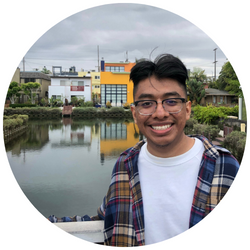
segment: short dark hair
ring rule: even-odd
[[[140,81],[144,80],[149,77],[154,76],[158,79],[170,78],[175,80],[182,86],[185,91],[185,93],[187,93],[186,84],[186,80],[188,80],[188,72],[185,66],[182,61],[178,58],[170,54],[162,54],[157,57],[154,62],[151,61],[146,59],[139,61],[131,70],[130,76],[130,80],[132,80],[134,84],[133,96],[135,99],[135,93],[137,89],[137,87]]]

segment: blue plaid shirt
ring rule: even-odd
[[[145,244],[144,231],[144,223],[143,202],[139,178],[138,165],[138,159],[140,150],[145,141],[141,141],[133,147],[122,153],[115,164],[112,175],[111,182],[108,192],[104,199],[103,203],[98,210],[98,216],[91,219],[104,219],[104,244],[114,246],[136,246]],[[205,136],[190,136],[196,137],[203,142],[205,149],[203,154],[192,204],[190,211],[190,221],[189,226],[190,228],[202,220],[207,214],[211,212],[224,196],[230,187],[239,169],[239,164],[235,158],[231,155],[229,151],[221,147],[212,145]]]
[[[139,178],[138,164],[138,159],[140,150],[145,141],[141,141],[133,147],[128,149],[121,154],[116,163],[113,169],[110,186],[101,206],[97,211],[98,215],[91,217],[87,216],[63,217],[61,219],[51,215],[48,219],[52,222],[58,222],[94,220],[104,220],[104,244],[114,246],[136,246],[145,245],[144,230],[144,223],[143,202]],[[206,215],[212,211],[224,196],[230,187],[239,169],[239,164],[235,158],[231,155],[229,151],[221,147],[212,145],[205,136],[190,136],[196,137],[202,141],[205,148],[200,166],[198,177],[192,204],[190,211],[190,219],[189,226],[190,228],[202,220]]]

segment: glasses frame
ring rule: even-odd
[[[165,111],[169,113],[170,114],[176,114],[180,112],[182,110],[183,106],[183,104],[180,110],[176,112],[170,112],[166,110],[165,109],[164,105],[163,104],[164,101],[169,100],[174,100],[172,99],[176,100],[177,99],[182,101],[182,104],[187,102],[188,101],[184,98],[167,98],[163,100],[159,102],[158,102],[155,100],[143,100],[135,101],[134,104],[136,108],[138,104],[138,103],[148,101],[152,102],[152,101],[156,103],[155,109],[154,112],[153,112],[149,114],[143,114],[139,112],[141,111],[137,110],[138,111],[140,115],[145,115],[145,116],[154,114],[157,108],[158,103],[162,103],[162,105]]]

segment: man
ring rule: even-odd
[[[186,82],[188,78],[187,69],[179,59],[171,55],[161,55],[154,62],[144,61],[137,63],[131,70],[130,78],[134,84],[134,104],[131,108],[134,120],[146,139],[121,154],[113,169],[110,187],[98,212],[98,217],[105,220],[104,225],[104,236],[106,245],[119,246],[133,246],[156,243],[165,240],[181,233],[199,222],[216,206],[223,197],[234,180],[239,167],[237,160],[226,149],[214,146],[203,136],[188,136],[184,134],[184,127],[191,114],[191,103],[187,99]]]
[[[212,145],[204,136],[188,136],[184,134],[184,127],[191,114],[191,103],[187,99],[186,82],[188,78],[187,69],[179,59],[169,54],[159,56],[154,62],[148,61],[141,61],[132,68],[130,78],[134,84],[134,104],[131,108],[134,120],[146,138],[133,147],[128,149],[120,155],[113,169],[110,186],[101,206],[98,210],[98,215],[91,218],[93,220],[104,219],[104,244],[114,246],[137,246],[159,242],[178,235],[199,222],[219,203],[231,185],[237,173],[239,166],[238,162],[226,149]]]

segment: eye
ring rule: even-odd
[[[154,102],[150,101],[142,101],[144,102],[140,102],[139,105],[144,108],[149,108],[153,106],[154,104]]]
[[[173,99],[168,99],[164,101],[165,104],[169,106],[176,106],[178,104],[177,100]]]

